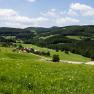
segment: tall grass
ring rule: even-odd
[[[49,62],[49,63],[46,61],[41,61],[41,58],[32,54],[20,53],[15,53],[11,52],[11,49],[9,49],[5,48],[9,51],[4,51],[4,50],[0,52],[0,94],[94,94],[94,66],[81,64],[81,65],[57,63]]]

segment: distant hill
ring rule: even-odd
[[[34,30],[35,31],[46,35],[47,33],[47,37],[49,35],[56,34],[69,35],[82,35],[87,36],[85,35],[89,36],[87,35],[92,35],[93,32],[94,34],[94,25],[87,25],[83,26],[72,26],[58,27],[45,28],[39,27],[31,27],[24,29],[27,30],[33,31]],[[45,31],[45,32],[44,33],[44,31]],[[48,33],[49,33],[49,34],[48,35]]]
[[[13,36],[15,41],[19,40],[23,42],[24,43],[30,44],[34,44],[42,47],[45,47],[57,50],[68,51],[70,51],[74,53],[84,55],[82,56],[90,57],[94,58],[94,48],[93,50],[94,44],[94,25],[85,25],[83,26],[75,25],[73,26],[57,27],[55,26],[50,28],[38,27],[29,27],[24,29],[16,28],[10,28],[6,27],[0,28],[0,40],[3,40],[1,41],[0,41],[1,43],[4,39],[3,38],[7,39],[6,38],[6,37],[10,38],[12,37],[13,39]]]
[[[83,55],[84,56],[94,58],[94,48],[93,50],[94,44],[94,25],[86,25],[82,26],[74,25],[76,26],[71,26],[59,27],[43,28],[39,27],[41,28],[38,27],[34,28],[30,27],[25,29],[28,30],[33,31],[33,29],[36,33],[36,37],[35,35],[32,41],[32,43],[39,46],[46,47],[57,50],[68,51],[70,51],[74,53]]]
[[[61,27],[57,27],[55,26],[50,28],[38,27],[30,27],[23,29],[17,28],[3,27],[0,28],[0,35],[5,34],[6,35],[7,34],[11,34],[11,33],[15,35],[16,34],[20,33],[24,33],[29,32],[27,33],[35,32],[41,36],[45,37],[43,35],[47,36],[54,35],[58,35],[56,34],[62,35],[60,34],[65,35],[73,35],[88,36],[94,36],[92,35],[94,32],[94,25],[88,25],[80,26],[76,25],[74,26],[69,26]]]

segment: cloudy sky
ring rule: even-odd
[[[34,26],[44,27],[59,26],[76,25],[86,25],[90,24],[90,25],[94,24],[94,0],[0,0],[0,27],[20,27],[22,28]]]

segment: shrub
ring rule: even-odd
[[[20,43],[17,48],[18,50],[19,48],[19,50],[23,48],[23,47]]]
[[[55,62],[59,62],[60,60],[59,55],[53,55],[53,57],[52,61]]]

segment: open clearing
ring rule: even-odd
[[[22,53],[12,52],[10,48],[1,48],[0,57],[0,94],[94,94],[94,67],[93,65],[77,64],[58,63],[54,63],[52,62],[48,63],[48,61],[44,60],[40,60],[45,57],[43,57],[37,56],[33,54]]]
[[[27,47],[31,47],[38,50],[43,51],[50,51],[51,55],[51,59],[54,54],[58,54],[59,55],[61,60],[73,61],[80,62],[89,62],[90,60],[90,58],[87,58],[80,55],[71,53],[67,54],[63,52],[59,51],[60,52],[57,52],[51,49],[43,48],[33,45],[29,44],[23,44],[23,46]]]

